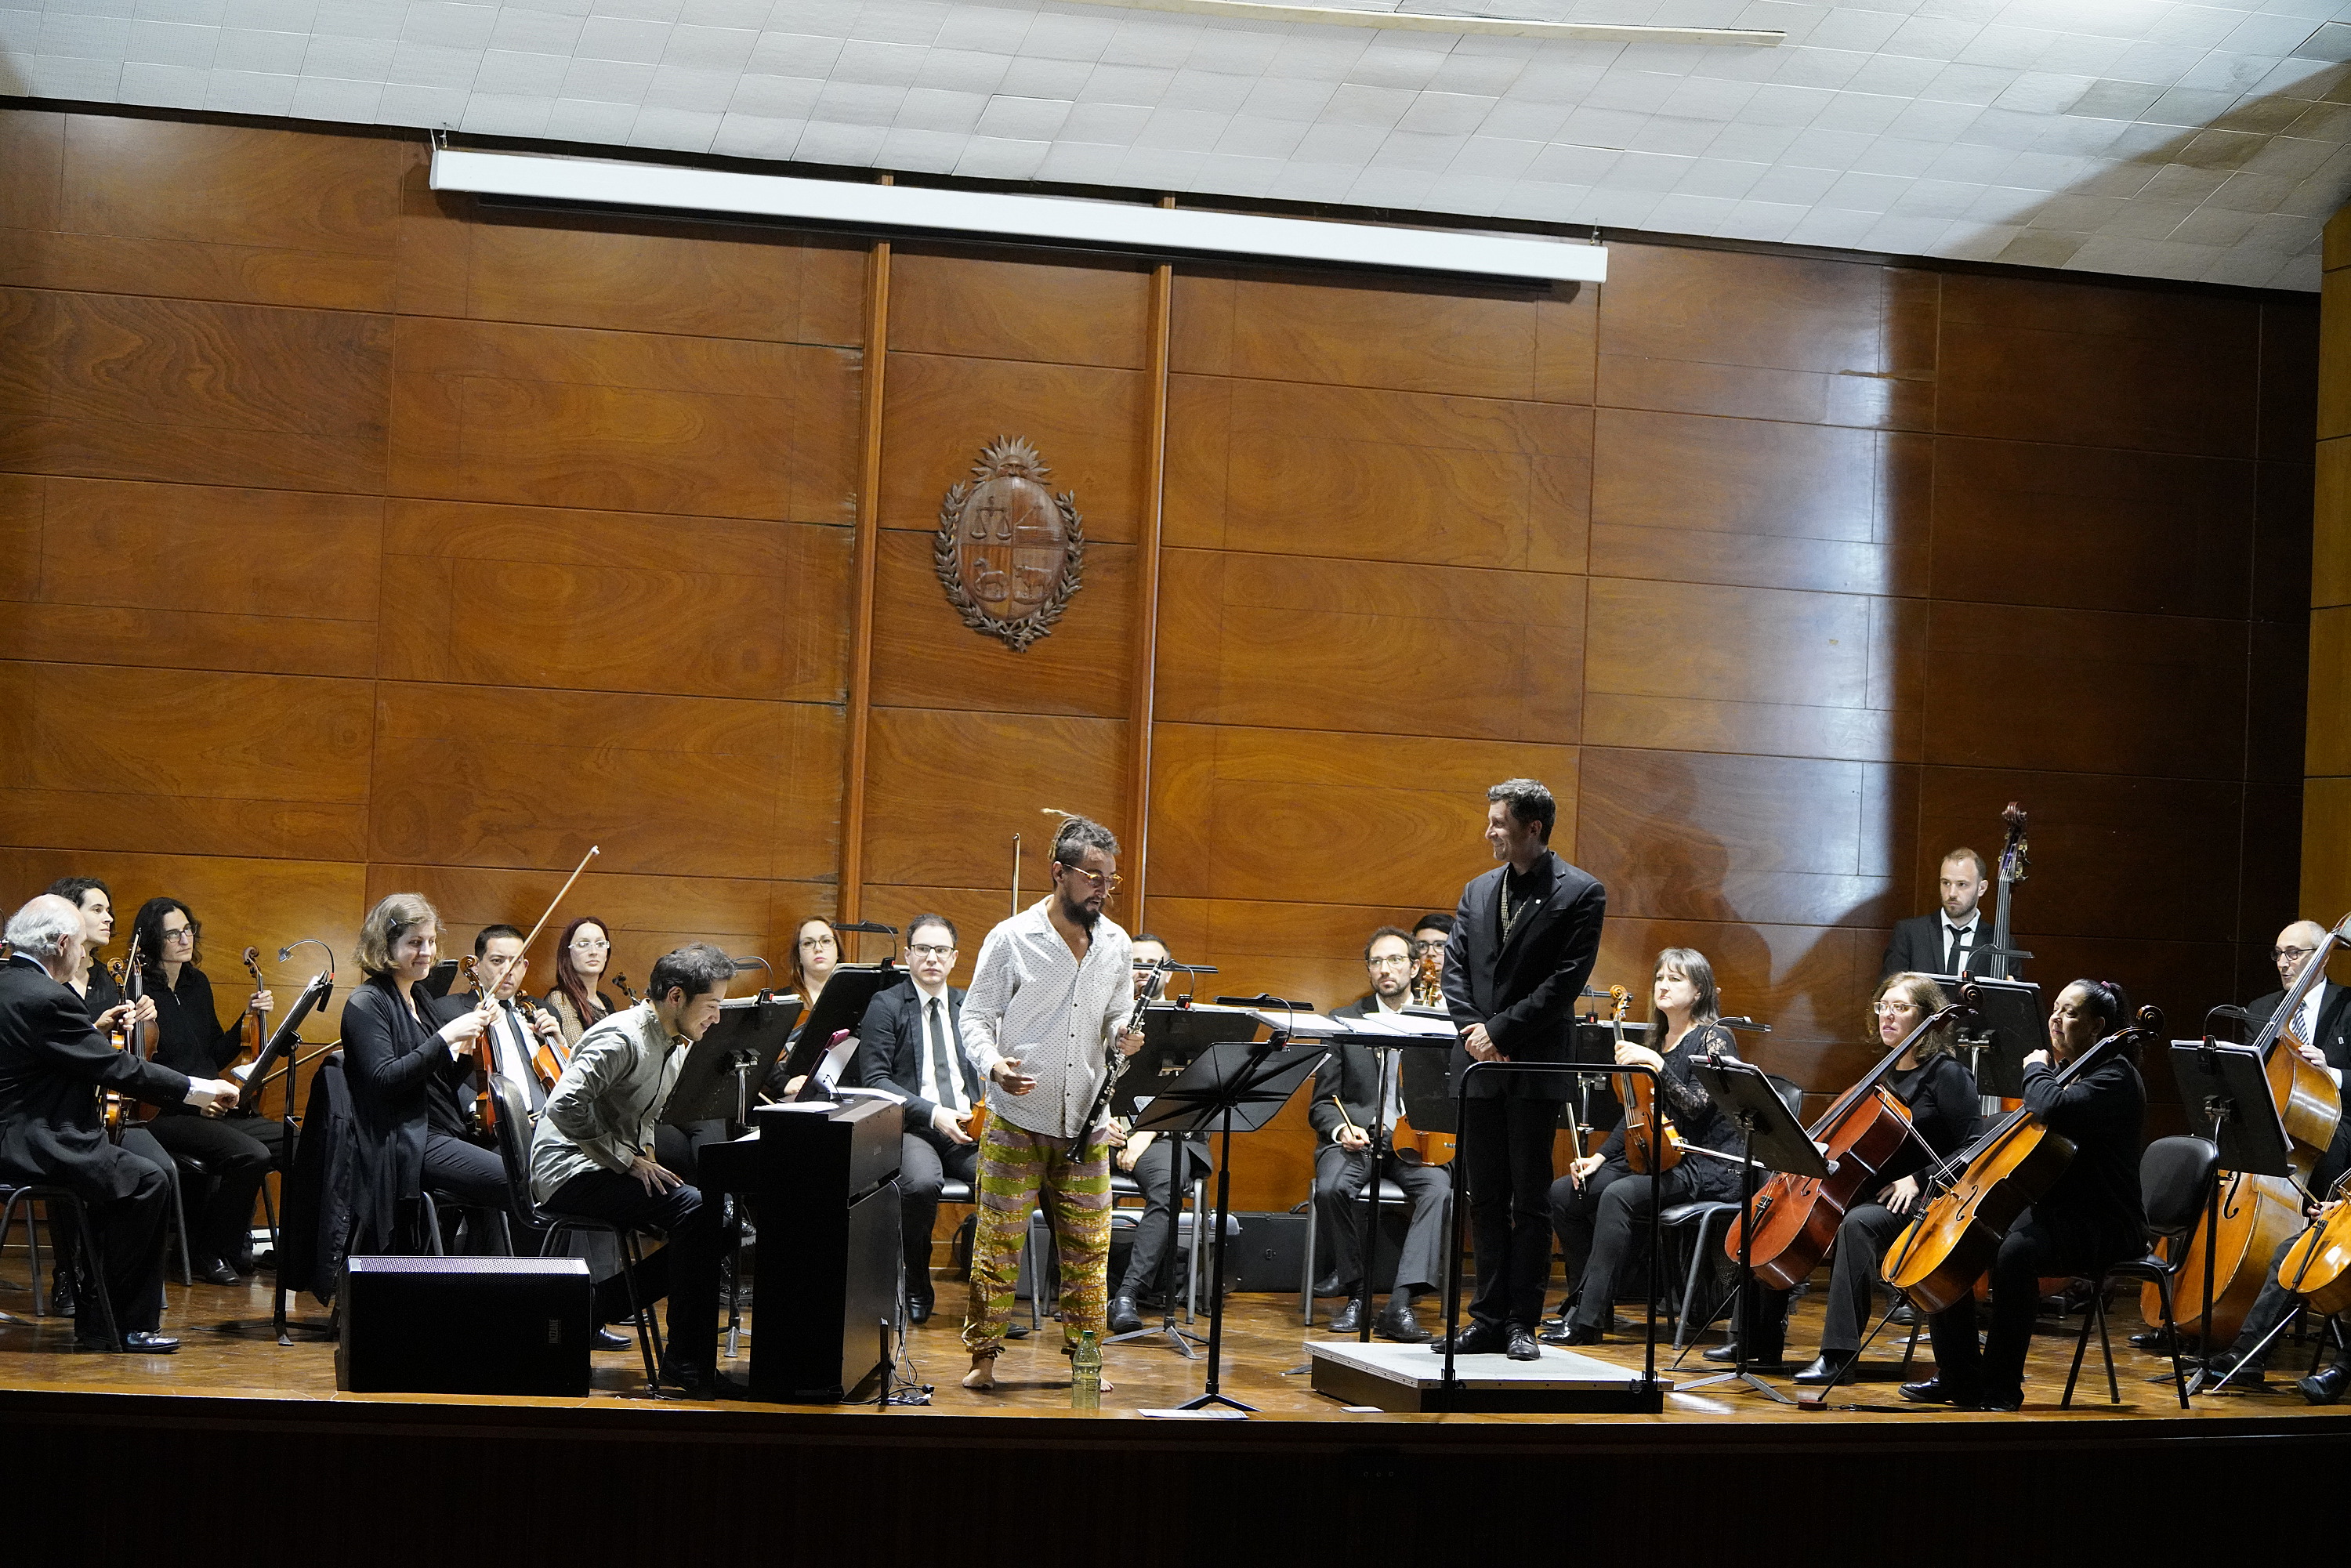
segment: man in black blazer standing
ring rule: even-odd
[[[1576,1005],[1597,959],[1606,898],[1602,883],[1548,848],[1557,804],[1545,785],[1521,778],[1490,788],[1485,838],[1500,865],[1467,884],[1445,952],[1442,991],[1461,1041],[1452,1055],[1456,1078],[1474,1061],[1564,1062],[1570,1056]],[[1456,1348],[1460,1354],[1502,1352],[1517,1361],[1540,1358],[1535,1329],[1542,1310],[1552,1240],[1548,1207],[1555,1121],[1569,1091],[1565,1074],[1514,1071],[1481,1074],[1469,1080],[1458,1163],[1463,1167],[1475,1236],[1477,1286],[1468,1325]]]
[[[956,962],[958,936],[954,924],[942,915],[919,914],[906,928],[905,959],[909,978],[874,997],[861,1020],[852,1084],[891,1092],[904,1102],[900,1180],[908,1315],[915,1324],[928,1321],[935,1301],[930,1272],[932,1233],[945,1180],[973,1181],[977,1165],[977,1144],[967,1126],[981,1088],[959,1041],[963,991],[946,983]]]
[[[1991,927],[1981,908],[1981,900],[1991,886],[1987,863],[1976,851],[1963,847],[1949,850],[1940,863],[1938,889],[1940,906],[1938,913],[1897,921],[1882,961],[1881,979],[1904,971],[1935,975],[1990,975],[1993,967]]]
[[[90,1218],[95,1247],[79,1250],[85,1261],[105,1260],[104,1283],[126,1351],[152,1354],[176,1350],[179,1341],[160,1330],[169,1186],[161,1167],[112,1144],[106,1134],[100,1089],[155,1103],[185,1103],[202,1110],[234,1105],[237,1090],[224,1080],[194,1079],[111,1047],[72,988],[87,960],[81,916],[68,899],[45,894],[29,902],[6,922],[5,936],[16,953],[0,970],[0,1183],[64,1186],[79,1196]],[[77,1292],[76,1335],[90,1348],[114,1348],[105,1340],[94,1281]],[[126,1003],[101,1015],[99,1023],[110,1025]]]

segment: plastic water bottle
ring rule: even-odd
[[[1102,1360],[1098,1336],[1092,1329],[1082,1330],[1072,1354],[1071,1408],[1081,1410],[1098,1410],[1101,1406],[1101,1392]]]

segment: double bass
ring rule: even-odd
[[[1882,1279],[1923,1314],[1937,1313],[1970,1296],[1976,1282],[1989,1271],[2003,1239],[2021,1213],[2050,1190],[2070,1162],[2075,1146],[2028,1109],[2013,1111],[1938,1169],[1960,1172],[1920,1210],[1896,1239],[1883,1260]],[[2130,1023],[2100,1039],[2056,1072],[2059,1086],[2068,1085],[2124,1045],[2163,1036],[2160,1009],[2146,1005]]]
[[[1896,1064],[1932,1030],[1970,1013],[1976,996],[1971,987],[1962,990],[1962,999],[1926,1018],[1807,1130],[1807,1137],[1823,1147],[1831,1171],[1823,1178],[1777,1172],[1756,1192],[1752,1209],[1734,1218],[1724,1242],[1729,1258],[1739,1260],[1742,1230],[1752,1224],[1749,1260],[1754,1274],[1776,1289],[1790,1290],[1805,1280],[1824,1256],[1846,1214],[1860,1195],[1874,1188],[1883,1169],[1912,1137],[1910,1109],[1883,1083]]]
[[[2235,1338],[2269,1274],[2269,1261],[2304,1223],[2304,1191],[2332,1141],[2342,1113],[2340,1091],[2328,1072],[2302,1057],[2295,1023],[2310,990],[2325,983],[2327,961],[2351,929],[2349,914],[2319,944],[2284,998],[2251,1043],[2261,1052],[2271,1097],[2288,1136],[2290,1177],[2230,1172],[2224,1176],[2219,1197],[2217,1241],[2207,1235],[2209,1212],[2191,1233],[2174,1293],[2177,1331],[2216,1344]],[[2160,1293],[2150,1284],[2142,1289],[2142,1316],[2151,1327],[2163,1322]],[[2202,1321],[2206,1268],[2212,1269],[2210,1333]]]

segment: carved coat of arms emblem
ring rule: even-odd
[[[1051,473],[1029,441],[1001,435],[983,448],[971,482],[955,484],[946,493],[935,543],[935,568],[948,599],[969,628],[1001,640],[1017,653],[1048,634],[1081,583],[1083,551],[1082,521],[1071,493],[1053,494],[1043,482]]]

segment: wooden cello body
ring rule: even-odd
[[[2264,1072],[2273,1104],[2287,1133],[2291,1177],[2226,1173],[2220,1190],[2217,1239],[2207,1237],[2207,1222],[2200,1219],[2189,1240],[2175,1294],[2175,1318],[2179,1330],[2215,1343],[2234,1338],[2269,1275],[2270,1260],[2304,1223],[2303,1193],[2331,1143],[2342,1113],[2341,1092],[2326,1071],[2304,1059],[2294,1026],[2309,988],[2325,981],[2325,967],[2351,916],[2326,936],[2254,1042],[2264,1053]],[[2161,1295],[2152,1284],[2142,1288],[2142,1317],[2151,1327],[2162,1323]],[[2211,1269],[2212,1321],[2209,1330],[2202,1320],[2206,1269]]]
[[[1810,1275],[1834,1241],[1845,1215],[1861,1194],[1874,1189],[1883,1170],[1910,1139],[1911,1116],[1907,1105],[1882,1084],[1898,1061],[1933,1030],[1968,1011],[1974,998],[1964,991],[1962,1003],[1932,1013],[1831,1107],[1807,1133],[1816,1144],[1823,1145],[1831,1174],[1819,1178],[1776,1173],[1757,1191],[1753,1209],[1734,1218],[1725,1241],[1728,1257],[1739,1259],[1742,1228],[1752,1223],[1748,1259],[1754,1272],[1777,1289],[1792,1289]]]
[[[2327,1317],[2351,1309],[2351,1203],[2338,1201],[2326,1204],[2282,1260],[2276,1276],[2281,1288],[2304,1300],[2314,1312]]]

